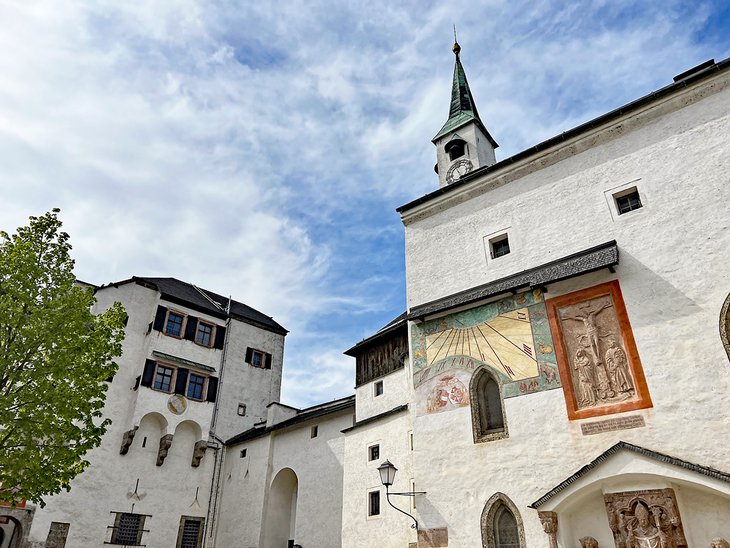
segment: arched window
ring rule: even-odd
[[[486,368],[481,368],[473,375],[470,388],[473,430],[475,443],[508,437],[502,398],[499,383],[496,377]]]
[[[518,510],[509,498],[504,493],[497,493],[489,499],[484,508],[481,519],[482,541],[483,548],[525,548],[525,540],[522,522]]]

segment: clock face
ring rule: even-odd
[[[471,161],[466,159],[461,159],[452,164],[447,173],[446,179],[448,183],[452,183],[459,179],[469,172],[473,169],[473,165]]]

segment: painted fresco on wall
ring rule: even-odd
[[[418,397],[417,414],[447,411],[469,405],[469,384],[473,371],[485,364],[499,377],[505,399],[561,386],[542,292],[537,289],[440,318],[413,325],[411,342],[413,355],[414,381]]]
[[[583,418],[649,407],[651,402],[618,283],[614,281],[548,300],[549,319],[558,344],[557,353],[560,374],[562,379],[570,418]]]

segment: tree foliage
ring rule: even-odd
[[[70,481],[89,464],[83,457],[91,449],[98,446],[110,420],[101,418],[108,381],[116,371],[115,357],[120,356],[125,312],[118,302],[99,315],[92,314],[91,307],[95,300],[91,289],[78,286],[74,275],[68,234],[60,230],[59,209],[39,217],[30,217],[29,226],[20,227],[14,235],[0,232],[0,485],[0,500],[11,502],[24,499],[43,504],[43,497],[69,488]]]

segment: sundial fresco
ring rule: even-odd
[[[552,340],[542,294],[538,289],[415,325],[412,332],[412,348],[414,359],[414,385],[418,393],[418,414],[439,412],[469,405],[469,383],[473,371],[482,366],[486,366],[499,377],[505,398],[560,387]]]

